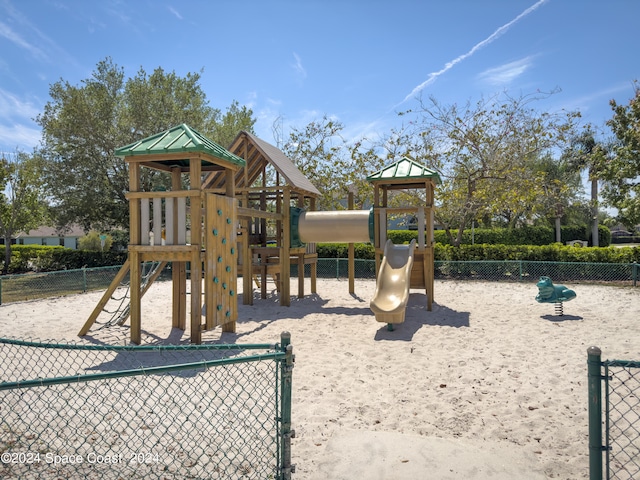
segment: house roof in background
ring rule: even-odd
[[[29,230],[28,232],[18,232],[13,238],[22,238],[67,237],[81,237],[85,235],[85,231],[78,225],[73,225],[65,229],[59,229],[55,227],[46,226],[42,226],[36,229]]]

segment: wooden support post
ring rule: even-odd
[[[283,306],[290,306],[290,224],[289,220],[290,216],[290,187],[284,187],[283,201],[282,206],[282,240],[280,252],[280,260],[281,268],[280,277],[281,281],[280,298],[280,304]]]
[[[190,317],[191,343],[196,344],[201,344],[201,330],[202,316],[201,312],[202,306],[202,262],[200,256],[200,251],[194,249],[190,262],[191,288],[191,313]]]
[[[317,252],[314,248],[314,252],[316,252],[316,257],[315,261],[311,265],[311,269],[310,273],[311,279],[311,293],[316,295],[317,291]],[[310,210],[315,212],[316,208],[316,198],[312,197],[310,200]]]
[[[348,243],[348,271],[349,293],[354,295],[355,291],[355,248],[354,243]],[[354,210],[354,195],[352,191],[348,191],[348,210]]]
[[[425,214],[426,220],[426,249],[424,257],[425,269],[424,271],[425,277],[427,300],[427,310],[431,311],[434,298],[434,285],[435,269],[434,265],[435,261],[434,242],[434,183],[428,179],[425,183],[426,197],[426,210]]]
[[[133,344],[141,344],[141,280],[140,261],[138,253],[135,251],[129,250],[130,270],[130,324],[131,330],[130,339]]]
[[[298,298],[304,298],[304,274],[305,262],[304,264],[305,257],[304,253],[300,253],[297,258],[298,280]]]
[[[172,264],[172,327],[184,330],[186,329],[186,262],[182,261],[174,261]],[[174,198],[167,201],[173,205],[167,209],[167,213],[172,215],[171,229],[168,229],[169,225],[165,231],[167,238],[167,242],[172,244],[177,243],[179,227],[178,222],[179,214],[177,204],[178,199]],[[181,178],[181,172],[179,167],[174,167],[171,172],[172,182],[172,191],[178,191],[182,189]]]
[[[202,238],[202,207],[203,199],[199,196],[190,197],[191,235],[191,245],[195,247],[190,259],[191,284],[191,320],[190,324],[191,332],[191,343],[197,344],[201,343],[202,276],[202,264],[201,260]],[[190,190],[198,190],[201,184],[201,160],[198,158],[190,158]]]
[[[298,262],[298,298],[304,298],[304,294],[305,264],[305,252],[303,251],[297,256]],[[304,208],[304,195],[299,192],[297,206],[302,209]]]

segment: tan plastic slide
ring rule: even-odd
[[[413,263],[413,256],[416,243],[413,239],[409,245],[395,245],[391,240],[387,240],[384,250],[384,255],[379,272],[374,296],[370,303],[370,308],[374,313],[377,321],[389,324],[391,330],[391,325],[404,322],[406,307],[409,297],[411,274]]]

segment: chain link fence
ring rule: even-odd
[[[292,351],[289,334],[284,332],[279,344],[232,345],[118,346],[46,343],[0,338],[0,478],[46,479],[77,478],[106,479],[135,478],[183,479],[191,478],[232,479],[289,479],[292,467],[290,463]]]
[[[0,276],[0,304],[21,301],[86,292],[86,291],[107,289],[122,266],[111,266],[47,272]],[[170,265],[160,273],[159,280],[171,279]],[[143,265],[142,271],[143,275],[153,269],[153,262],[148,262]],[[123,281],[125,285],[129,282],[128,273]]]
[[[567,281],[585,283],[610,283],[636,286],[640,277],[640,265],[635,263],[627,264],[528,261],[489,261],[435,261],[434,274],[436,279],[442,279],[496,281],[526,281],[537,282],[540,276],[549,276],[555,281]],[[348,259],[339,259],[318,259],[317,274],[319,278],[348,278]],[[361,260],[355,259],[355,278],[376,278],[375,260]],[[292,276],[297,276],[297,265],[292,265]],[[309,276],[309,266],[306,266],[305,275]]]
[[[615,479],[626,480],[640,477],[640,361],[601,360],[601,350],[592,346],[588,351],[589,381],[589,435],[590,457],[590,480]],[[603,451],[605,459],[604,466],[602,461]],[[604,389],[604,403],[602,395]]]
[[[555,281],[590,283],[604,283],[637,286],[640,275],[640,264],[580,263],[529,261],[435,261],[435,279],[444,279],[496,281],[537,281],[540,276],[549,276]],[[29,274],[0,276],[0,304],[104,289],[108,288],[121,266],[114,266]],[[317,264],[317,278],[348,278],[348,258],[331,259],[320,258]],[[355,278],[376,278],[376,268],[374,260],[355,259]],[[159,280],[171,278],[170,263],[160,274]],[[291,277],[297,277],[297,264],[292,264],[291,269]],[[305,265],[305,276],[310,276],[310,265]],[[152,268],[145,264],[143,272]],[[127,276],[123,283],[129,282]]]

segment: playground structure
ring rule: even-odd
[[[266,283],[269,276],[275,280],[281,306],[290,306],[290,272],[292,263],[298,266],[298,297],[304,297],[305,264],[310,266],[311,293],[316,293],[317,261],[316,242],[349,243],[349,292],[354,293],[355,264],[354,243],[371,242],[376,250],[376,272],[384,277],[372,304],[377,320],[390,324],[402,322],[409,288],[424,288],[427,295],[427,309],[431,310],[433,298],[433,189],[439,178],[437,173],[405,157],[368,177],[374,188],[374,206],[369,210],[353,210],[353,195],[349,193],[349,210],[326,212],[314,211],[320,193],[280,150],[250,133],[241,131],[227,150],[183,124],[116,150],[129,166],[130,178],[130,232],[129,257],[80,331],[79,336],[87,334],[113,293],[128,274],[130,279],[131,342],[139,344],[141,339],[141,299],[154,279],[142,285],[140,262],[171,262],[173,289],[172,326],[184,330],[186,326],[187,296],[187,266],[190,266],[190,326],[192,343],[201,343],[201,331],[221,326],[223,331],[235,332],[237,316],[237,275],[243,276],[243,304],[253,304],[253,281],[257,279],[262,299],[267,297]],[[394,214],[414,214],[418,221],[418,243],[397,250],[410,250],[412,254],[405,258],[402,278],[387,268],[392,263],[384,258],[393,248],[387,247],[387,218]],[[142,190],[141,175],[142,166],[171,174],[172,191],[152,192]],[[425,205],[388,208],[389,190],[425,188]],[[401,303],[389,310],[389,300],[401,285],[406,291]],[[187,188],[183,187],[183,175],[188,176]]]

